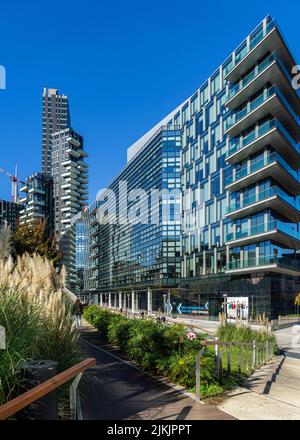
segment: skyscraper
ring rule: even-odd
[[[30,223],[37,220],[44,220],[47,222],[47,226],[49,233],[53,231],[54,222],[53,215],[53,182],[50,176],[39,173],[35,173],[26,179],[26,184],[21,187],[20,190],[24,194],[20,201],[23,205],[23,207],[20,213],[20,223],[23,224]]]
[[[0,200],[0,229],[5,224],[9,225],[13,233],[16,229],[19,221],[20,212],[23,208],[24,207],[20,204],[2,200]]]
[[[50,173],[53,179],[54,217],[54,232],[59,239],[71,224],[71,218],[82,210],[87,205],[88,195],[88,164],[84,161],[88,154],[84,151],[83,138],[70,128],[52,133],[52,152]]]
[[[70,127],[71,123],[68,99],[66,95],[59,93],[57,89],[53,89],[44,87],[43,92],[42,119],[42,173],[50,175],[51,171],[52,143],[52,135],[53,133]]]

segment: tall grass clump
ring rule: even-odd
[[[21,381],[20,369],[28,361],[40,359],[56,360],[60,371],[74,364],[78,356],[77,345],[78,332],[74,327],[69,305],[62,291],[64,283],[64,271],[58,275],[52,263],[47,258],[36,255],[23,254],[14,261],[10,255],[0,259],[0,325],[5,328],[6,336],[6,349],[0,351],[0,404],[10,399],[15,393]]]
[[[218,327],[217,335],[221,341],[234,342],[247,343],[251,343],[255,340],[258,343],[263,343],[267,342],[276,344],[276,339],[273,334],[264,329],[260,330],[255,330],[250,327],[245,325],[241,326],[238,326],[232,323],[227,323]]]

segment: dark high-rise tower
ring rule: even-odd
[[[70,127],[71,122],[70,117],[68,98],[66,95],[60,94],[57,89],[52,89],[44,87],[43,92],[43,103],[42,126],[42,173],[45,174],[51,175],[52,140],[52,135],[53,133]]]

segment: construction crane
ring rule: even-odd
[[[15,173],[14,175],[4,169],[0,167],[0,172],[7,176],[11,181],[11,201],[15,203],[18,203],[18,198],[19,200],[18,193],[18,185],[21,184],[27,184],[24,181],[19,179],[18,176],[18,168],[16,164],[15,169]]]

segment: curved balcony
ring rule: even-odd
[[[232,201],[227,209],[226,217],[228,218],[235,219],[245,217],[268,208],[272,209],[291,222],[300,222],[300,205],[299,200],[294,198],[276,186],[266,189],[268,190],[261,191],[249,197],[243,199],[243,201],[236,200]]]
[[[293,275],[299,275],[300,271],[300,265],[298,261],[285,257],[280,257],[276,255],[271,255],[269,256],[262,256],[255,258],[251,258],[239,261],[235,261],[227,263],[226,273],[238,274],[243,273],[250,273],[262,271],[270,271]]]
[[[225,75],[225,80],[233,83],[238,81],[239,78],[243,75],[260,59],[268,52],[272,52],[276,51],[290,72],[294,64],[296,64],[277,27],[276,26],[274,21],[270,21],[265,29],[261,30],[244,50],[237,56],[236,56],[233,68]]]
[[[297,171],[294,170],[277,152],[266,155],[259,161],[252,163],[246,167],[227,177],[225,181],[225,189],[231,191],[237,191],[265,178],[270,177],[274,178],[286,190],[295,196],[300,194],[300,178]]]
[[[249,227],[245,229],[228,234],[226,240],[226,244],[230,246],[235,246],[246,245],[266,240],[272,240],[282,245],[282,246],[294,249],[300,249],[300,234],[297,230],[297,224],[290,224],[277,220],[272,220],[272,221]]]
[[[244,137],[240,137],[231,139],[230,142],[226,160],[229,163],[237,163],[243,160],[260,150],[267,145],[272,145],[275,150],[280,154],[296,169],[300,168],[300,151],[299,147],[283,126],[277,119],[273,119],[262,124]]]
[[[296,142],[300,142],[300,120],[280,90],[275,86],[273,86],[268,89],[266,89],[256,98],[251,102],[247,103],[244,108],[234,114],[231,119],[227,121],[225,133],[230,136],[235,136],[244,131],[261,119],[270,114],[281,122],[289,131]]]
[[[279,88],[289,100],[295,112],[298,114],[300,113],[300,100],[297,92],[292,85],[292,77],[285,67],[276,53],[273,53],[259,64],[244,78],[230,89],[228,99],[226,106],[233,110],[242,105],[249,97],[254,95],[260,90],[269,82],[279,87]]]

